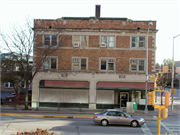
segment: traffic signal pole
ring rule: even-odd
[[[148,104],[152,104],[154,108],[158,109],[158,135],[160,135],[161,121],[162,120],[168,117],[168,109],[165,107],[169,106],[169,101],[170,93],[168,91],[162,90],[155,90],[152,92],[147,93],[149,94],[148,100]],[[160,92],[161,97],[163,95],[162,92],[166,93],[165,94],[164,106],[162,100],[160,104],[161,105],[155,105],[155,92]],[[162,119],[161,116],[161,109],[163,110],[162,113]]]
[[[158,116],[158,135],[160,135],[160,130],[161,118],[161,108],[158,108],[158,113],[159,111]]]

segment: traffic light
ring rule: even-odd
[[[169,106],[169,101],[170,93],[166,91],[165,94],[165,107]]]
[[[163,108],[162,111],[162,115],[163,119],[167,118],[168,116],[168,109],[167,108]]]
[[[148,104],[154,105],[155,96],[155,92],[153,91],[154,92],[149,92],[148,95]]]
[[[176,89],[173,89],[173,93],[176,93]]]

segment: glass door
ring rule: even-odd
[[[126,107],[126,102],[130,101],[129,100],[129,93],[127,92],[121,92],[120,95],[120,108],[125,107]]]

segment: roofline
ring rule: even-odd
[[[152,22],[150,21],[155,22],[157,21],[155,20],[133,20],[123,17],[122,18],[116,17],[102,17],[98,18],[94,17],[60,17],[62,18],[54,19],[33,19],[36,20],[40,20],[53,21],[62,19],[71,20],[87,20],[91,19],[106,20],[123,20],[128,21],[126,20],[137,22]]]

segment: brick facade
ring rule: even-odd
[[[122,82],[127,82],[127,84],[135,84],[137,81],[145,86],[145,74],[146,66],[145,68],[146,58],[146,47],[141,47],[133,48],[131,47],[132,41],[132,37],[146,37],[148,26],[149,21],[135,21],[125,18],[97,18],[91,17],[87,18],[83,17],[64,17],[56,20],[36,19],[34,21],[34,27],[33,29],[35,33],[34,35],[35,39],[34,50],[34,66],[36,66],[36,60],[39,58],[42,51],[45,47],[43,44],[44,40],[44,35],[58,35],[58,47],[56,51],[48,56],[53,56],[58,58],[56,71],[42,69],[38,76],[35,77],[33,81],[33,86],[34,92],[32,100],[36,102],[40,100],[45,101],[37,96],[38,93],[43,93],[43,90],[38,92],[39,82],[41,80],[48,80],[55,81],[59,80],[64,81],[89,81],[89,86],[88,95],[84,94],[88,97],[89,108],[96,108],[95,105],[101,101],[106,99],[99,94],[104,92],[97,89],[97,82],[117,82],[119,85]],[[155,54],[156,46],[155,42],[156,38],[156,21],[152,21],[153,25],[149,27],[148,46],[148,71],[150,75],[154,75],[155,71]],[[101,71],[101,61],[102,57],[107,59],[114,58],[114,71]],[[86,64],[87,67],[86,70],[73,70],[73,58],[86,58],[87,63]],[[138,59],[144,60],[144,71],[133,71],[129,68],[131,67],[130,63],[131,59]],[[121,95],[119,91],[104,91],[106,97],[111,96],[108,100],[103,102],[119,104],[118,98]],[[74,35],[82,36],[86,36],[87,46],[74,47]],[[102,36],[113,36],[114,47],[101,47],[101,40]],[[152,89],[153,88],[154,80],[150,80]],[[133,93],[131,91],[134,85],[130,87],[129,95]],[[63,73],[67,73],[66,77],[62,79]],[[56,93],[58,93],[58,90],[52,90]],[[69,90],[64,90],[65,93]],[[146,41],[144,41],[145,45],[146,46]],[[45,91],[48,93],[48,90]]]

